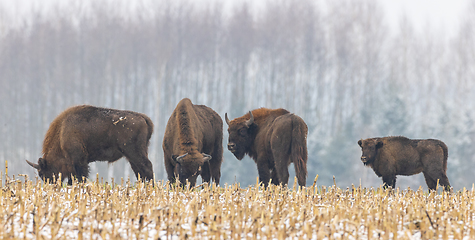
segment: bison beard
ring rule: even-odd
[[[421,140],[413,140],[403,137],[385,137],[383,138],[371,138],[357,141],[362,150],[361,161],[367,166],[372,168],[378,177],[382,177],[383,181],[384,187],[390,186],[395,188],[396,179],[396,175],[414,175],[423,172],[425,180],[429,189],[435,190],[437,186],[437,182],[447,190],[450,190],[450,184],[446,174],[448,153],[447,146],[441,141],[433,139]]]
[[[151,180],[153,176],[153,168],[148,156],[148,149],[149,141],[153,132],[153,122],[145,115],[140,113],[84,105],[68,108],[54,119],[47,132],[43,144],[43,157],[38,159],[38,164],[27,161],[28,164],[35,168],[42,179],[51,179],[61,174],[61,181],[68,177],[68,183],[72,185],[72,176],[81,180],[88,177],[89,171],[88,163],[98,161],[104,161],[113,162],[125,156],[129,162],[137,178],[141,177],[146,180]]]
[[[211,176],[216,184],[219,184],[223,150],[222,141],[222,131],[223,125],[222,120],[216,112],[207,106],[201,105],[195,105],[187,98],[183,98],[177,105],[169,119],[166,128],[162,146],[164,153],[164,160],[169,182],[173,184],[178,176],[180,183],[190,182],[190,186],[194,186],[196,182],[197,177],[201,175],[203,182],[210,182]]]
[[[304,121],[299,117],[290,113],[284,109],[270,109],[262,108],[254,110],[243,116],[230,121],[225,113],[225,117],[229,133],[228,150],[232,152],[239,161],[247,154],[256,162],[258,170],[260,182],[267,186],[271,178],[273,184],[277,185],[282,184],[288,184],[289,175],[288,167],[293,161],[299,186],[305,186],[307,174],[307,144],[306,140],[308,129]]]

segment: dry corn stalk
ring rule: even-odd
[[[25,177],[24,180],[9,178],[0,191],[0,236],[7,238],[60,238],[103,239],[122,238],[126,239],[203,238],[228,239],[247,238],[284,239],[288,238],[369,239],[404,239],[409,238],[470,239],[475,237],[475,189],[463,189],[454,193],[440,192],[424,192],[421,188],[416,191],[410,190],[390,190],[356,187],[342,189],[334,185],[317,188],[315,184],[307,188],[290,188],[271,185],[265,190],[255,186],[241,188],[238,184],[226,185],[222,187],[205,184],[195,188],[185,189],[159,181],[152,184],[138,182],[134,184],[122,180],[120,185],[108,183],[98,179],[84,183],[75,183],[69,187],[58,181],[50,185],[37,180],[33,182]]]

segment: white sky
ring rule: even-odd
[[[452,35],[457,31],[458,27],[466,14],[466,9],[469,5],[471,0],[380,0],[380,2],[383,6],[385,8],[387,20],[390,25],[393,29],[398,26],[402,16],[406,15],[409,20],[414,23],[415,28],[420,31],[425,27],[429,27],[435,30],[441,30],[445,33]]]
[[[376,0],[384,7],[386,14],[386,18],[392,29],[396,29],[400,22],[401,17],[405,15],[413,24],[416,30],[422,30],[428,27],[433,30],[441,30],[448,35],[452,35],[457,31],[458,27],[466,13],[466,9],[473,0]],[[41,1],[33,0],[0,0],[0,7],[7,8],[7,14],[11,14],[14,16],[24,16],[30,14],[32,9],[42,5],[43,7],[47,4],[52,5],[59,2],[64,4],[65,2],[61,0],[45,0]],[[216,1],[224,3],[226,5],[244,2],[260,5],[273,0],[193,0],[195,3],[211,1]],[[314,0],[317,1],[333,1],[331,0]],[[149,0],[142,0],[143,3]]]

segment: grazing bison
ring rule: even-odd
[[[436,189],[438,179],[440,185],[445,187],[446,191],[450,188],[450,184],[446,174],[448,153],[447,146],[441,141],[433,139],[421,140],[412,140],[405,137],[385,137],[381,138],[371,138],[363,140],[359,140],[358,143],[362,149],[362,155],[361,160],[365,166],[370,166],[375,172],[378,177],[382,177],[385,188],[389,186],[395,188],[396,179],[396,175],[413,175],[422,172],[429,189]]]
[[[162,146],[164,153],[164,160],[169,182],[173,184],[178,176],[181,184],[183,184],[188,180],[191,186],[195,186],[198,175],[201,175],[203,182],[210,182],[211,176],[214,182],[218,185],[221,176],[220,169],[222,162],[223,153],[222,138],[223,125],[222,120],[216,112],[207,106],[201,105],[195,105],[187,98],[183,98],[177,105],[169,119],[166,128]]]
[[[243,116],[230,121],[226,112],[225,117],[229,134],[228,148],[239,161],[247,154],[256,162],[260,181],[266,188],[270,178],[275,185],[282,184],[288,184],[289,174],[288,167],[293,161],[299,186],[305,186],[307,174],[307,144],[306,139],[308,131],[306,123],[298,116],[290,113],[284,109],[274,109],[260,108],[248,113]]]
[[[153,169],[147,153],[149,141],[153,131],[153,122],[145,115],[140,113],[83,105],[68,108],[54,119],[47,132],[43,144],[43,157],[38,159],[38,164],[27,161],[29,165],[35,168],[42,179],[50,179],[60,173],[62,180],[68,177],[68,183],[72,184],[72,176],[82,181],[82,177],[87,177],[89,172],[89,162],[104,161],[113,162],[124,156],[127,158],[136,176],[140,176],[146,180],[153,179]]]

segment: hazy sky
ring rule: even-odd
[[[470,0],[380,0],[380,2],[384,7],[387,15],[386,15],[388,22],[393,28],[397,27],[402,16],[406,15],[414,24],[414,26],[418,31],[428,26],[437,30],[440,29],[449,35],[453,34],[457,31],[458,27],[457,27],[461,22],[466,14],[466,8],[469,6]]]
[[[386,12],[387,21],[393,29],[397,29],[399,23],[402,16],[406,15],[408,19],[412,21],[416,29],[420,30],[424,29],[428,26],[436,31],[440,30],[450,35],[454,34],[457,30],[460,23],[466,15],[466,9],[472,0],[379,0],[379,3],[382,4]],[[36,0],[0,0],[0,7],[7,8],[8,17],[19,17],[31,14],[31,9],[40,7],[51,6],[59,3],[65,5],[67,1],[55,0],[43,0],[41,3]],[[192,2],[196,3],[212,1],[222,2],[226,6],[232,5],[237,3],[246,2],[263,6],[266,2],[271,0],[193,0]],[[317,2],[324,2],[330,0],[314,0]],[[140,1],[146,4],[149,0]],[[76,3],[76,1],[70,1]]]

